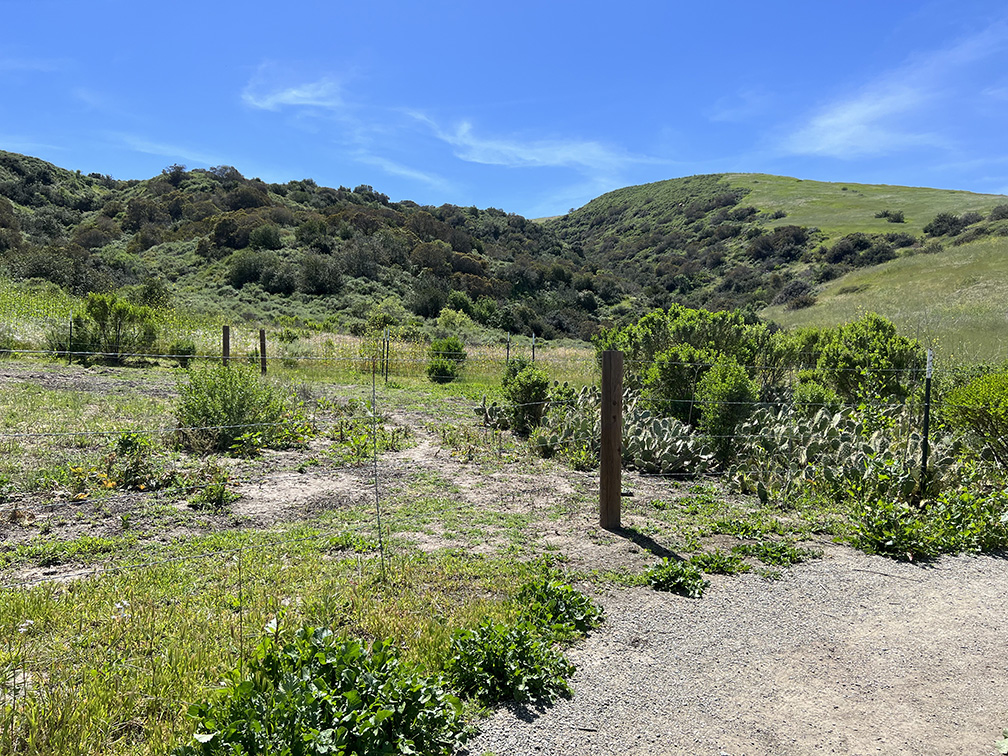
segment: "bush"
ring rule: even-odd
[[[436,383],[448,383],[453,381],[457,378],[459,373],[458,364],[451,360],[439,356],[431,359],[428,364],[426,371],[429,380]]]
[[[603,612],[581,593],[572,587],[557,580],[544,576],[539,579],[524,586],[517,595],[517,601],[522,608],[523,614],[538,626],[547,630],[550,637],[558,641],[564,641],[583,636],[602,621]]]
[[[214,363],[190,369],[187,373],[188,381],[179,380],[179,399],[174,413],[178,421],[180,442],[184,447],[200,452],[238,449],[246,453],[253,453],[264,447],[276,448],[286,446],[301,439],[310,429],[293,394],[260,377],[259,372],[250,366],[235,363],[227,365]]]
[[[694,407],[694,395],[698,382],[715,360],[714,355],[707,350],[700,350],[686,344],[677,344],[657,355],[653,364],[647,371],[644,378],[644,396],[655,403],[657,411],[686,423],[696,423],[697,419]]]
[[[976,435],[982,444],[1002,467],[1008,468],[1008,370],[982,376],[953,391],[948,399],[948,414],[953,425]]]
[[[194,342],[190,340],[177,340],[172,342],[168,348],[167,353],[177,362],[178,366],[184,369],[188,369],[191,359],[196,355],[196,348]]]
[[[475,696],[486,706],[506,699],[522,703],[551,702],[561,695],[569,695],[570,691],[567,680],[574,672],[573,665],[541,636],[531,622],[509,625],[486,619],[477,628],[457,631],[451,642],[451,655],[446,669],[462,694]]]
[[[923,231],[930,236],[936,236],[953,235],[957,234],[965,228],[969,223],[961,217],[952,213],[945,212],[937,214],[931,222],[924,226]]]
[[[700,428],[710,437],[716,458],[724,464],[732,457],[733,439],[737,426],[746,420],[753,410],[756,397],[756,389],[745,370],[731,357],[722,356],[700,381],[697,390],[697,401],[701,408]]]
[[[450,336],[445,338],[433,340],[428,349],[428,361],[427,374],[429,379],[438,383],[445,383],[450,382],[456,378],[467,358],[467,354],[463,342],[456,336]]]
[[[510,405],[511,421],[511,428],[518,436],[527,437],[540,424],[549,398],[550,380],[544,371],[521,360],[512,360],[505,369],[505,373],[502,381],[504,397]]]
[[[460,701],[445,690],[442,680],[424,676],[400,661],[388,642],[365,649],[358,643],[321,628],[301,628],[292,640],[282,642],[275,635],[264,636],[247,668],[246,680],[233,673],[230,683],[212,700],[190,706],[189,716],[197,722],[193,742],[175,750],[175,756],[223,756],[231,754],[292,756],[299,755],[409,753],[452,754],[464,739]]]
[[[1008,219],[1008,204],[1001,204],[994,207],[990,212],[988,219],[991,221],[995,221]]]

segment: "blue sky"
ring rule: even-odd
[[[700,173],[763,172],[830,181],[901,184],[1008,194],[1008,5],[982,0],[919,2],[637,2],[376,2],[199,3],[0,1],[5,31],[0,42],[0,148],[37,156],[67,168],[144,179],[175,162],[194,168],[231,164],[247,176],[280,182],[309,177],[326,186],[370,184],[395,200],[497,207],[532,217],[557,214],[617,187]]]

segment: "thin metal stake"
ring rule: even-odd
[[[377,420],[376,387],[376,379],[377,367],[376,362],[373,358],[372,383],[372,423],[374,458],[374,479],[375,501],[378,530],[382,580],[386,583],[386,568],[380,505],[378,474],[378,443]]]
[[[921,466],[920,481],[920,494],[922,499],[926,496],[927,476],[927,466],[929,451],[929,422],[931,385],[933,365],[933,349],[928,349],[927,356],[924,405],[924,411]]]

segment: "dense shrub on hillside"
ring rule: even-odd
[[[988,449],[991,455],[999,464],[1008,470],[1008,370],[981,376],[953,391],[947,401],[947,411],[954,425],[974,435],[980,447]]]
[[[549,398],[550,384],[549,378],[543,370],[519,358],[510,361],[506,367],[502,379],[502,386],[505,399],[510,405],[510,424],[513,431],[520,436],[527,437],[541,422]]]
[[[957,234],[970,224],[962,217],[953,213],[943,212],[936,215],[934,219],[924,226],[923,231],[930,236],[938,236],[953,235]]]
[[[696,424],[699,414],[694,405],[694,396],[699,382],[716,360],[716,355],[708,350],[700,350],[688,344],[678,344],[670,347],[656,356],[652,365],[646,372],[643,383],[643,395],[651,401],[655,411],[667,416],[674,417],[685,423]]]

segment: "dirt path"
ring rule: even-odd
[[[824,559],[796,566],[776,582],[749,575],[716,579],[700,601],[643,589],[614,590],[600,598],[608,613],[607,623],[570,654],[577,667],[574,697],[541,712],[501,710],[483,724],[483,734],[468,746],[471,754],[704,754],[742,756],[825,754],[995,754],[994,743],[1008,720],[1008,628],[1004,614],[1008,589],[1008,560],[986,557],[945,558],[928,568],[875,558],[841,547],[829,547]]]

